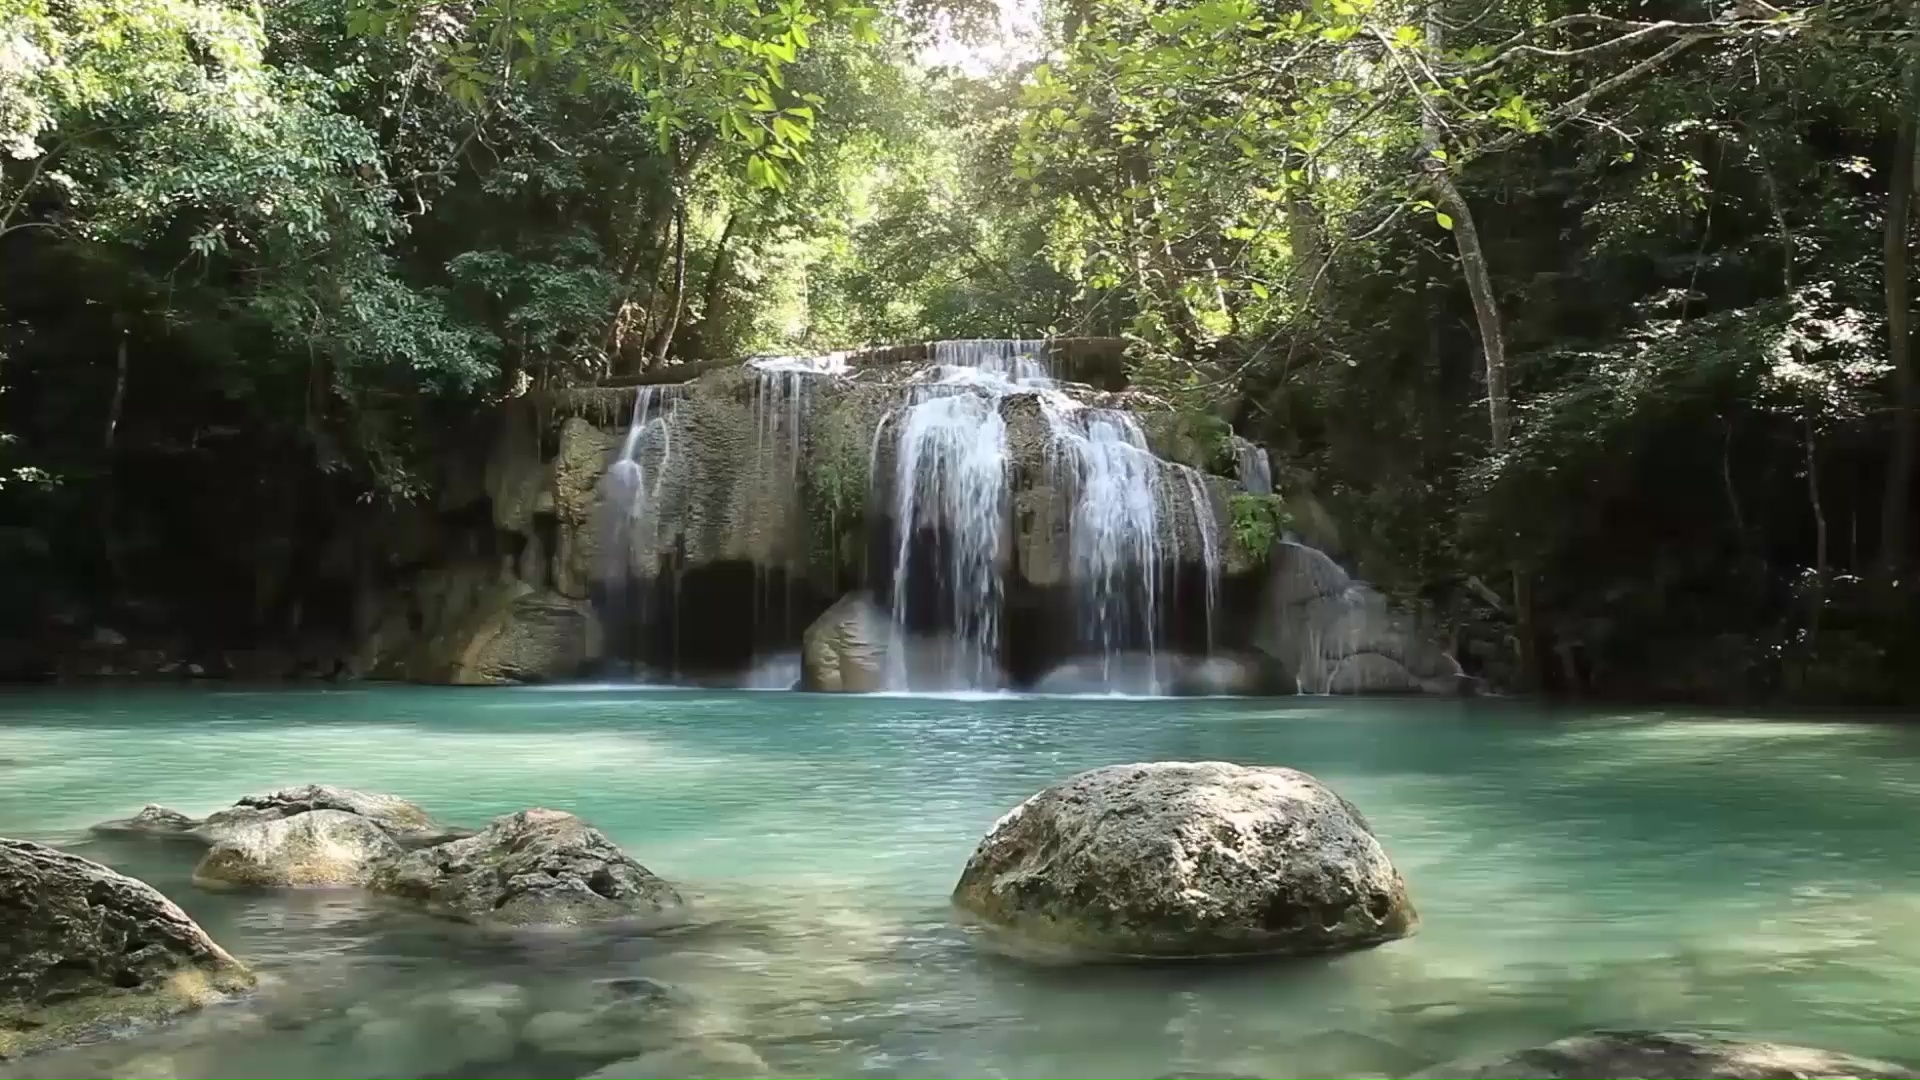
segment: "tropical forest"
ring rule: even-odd
[[[1920,859],[1909,839],[1920,770],[1920,394],[1915,353],[1920,197],[1920,4],[1912,0],[619,0],[0,0],[0,1077],[1903,1077],[1920,1070]]]

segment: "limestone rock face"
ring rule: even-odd
[[[684,904],[674,889],[573,814],[537,807],[497,818],[478,835],[410,853],[381,867],[370,884],[377,891],[418,901],[435,913],[467,921],[517,926],[583,924],[626,919],[674,921]]]
[[[1255,634],[1255,644],[1297,671],[1303,691],[1344,694],[1393,693],[1460,694],[1470,689],[1457,661],[1428,637],[1405,615],[1393,610],[1384,595],[1353,579],[1326,554],[1305,545],[1285,541],[1275,544],[1263,614]]]
[[[1161,762],[1096,768],[1038,793],[1002,818],[979,844],[953,892],[955,904],[1015,949],[1090,958],[1184,958],[1325,953],[1371,946],[1412,933],[1418,922],[1403,881],[1356,808],[1306,773],[1279,767],[1250,768],[1222,762]]]
[[[251,887],[343,887],[363,885],[370,881],[377,865],[402,854],[400,846],[370,819],[339,810],[321,809],[286,817],[261,820],[227,829],[194,869],[194,881],[201,885]]]
[[[132,1022],[160,1020],[253,986],[253,975],[207,936],[180,908],[148,885],[85,859],[29,842],[0,839],[0,1060],[99,1035]]]
[[[1537,1078],[1555,1080],[1596,1077],[1630,1077],[1655,1080],[1855,1080],[1920,1077],[1920,1072],[1902,1065],[1807,1047],[1732,1039],[1715,1035],[1684,1032],[1598,1031],[1490,1060],[1451,1062],[1422,1071],[1416,1077],[1451,1078]]]
[[[193,835],[209,843],[218,842],[238,828],[322,810],[339,811],[365,818],[402,845],[422,845],[472,835],[469,831],[435,822],[419,805],[392,795],[332,786],[311,784],[241,797],[232,807],[213,813],[193,827]]]
[[[893,630],[889,618],[864,592],[853,592],[841,598],[808,627],[803,636],[801,688],[808,691],[862,693],[883,689],[888,647]]]

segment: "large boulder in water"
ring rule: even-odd
[[[286,817],[257,821],[231,828],[212,847],[192,872],[195,883],[211,886],[268,887],[340,887],[364,885],[371,880],[376,866],[401,854],[401,847],[370,819],[339,810],[321,809]]]
[[[1920,1073],[1902,1065],[1801,1046],[1738,1040],[1716,1035],[1686,1032],[1598,1031],[1497,1058],[1450,1062],[1416,1073],[1414,1077],[1536,1080],[1574,1080],[1578,1078],[1639,1078],[1643,1080],[1865,1080],[1869,1078],[1917,1078]]]
[[[370,884],[377,891],[418,901],[435,913],[468,921],[518,926],[581,924],[629,919],[647,922],[676,922],[684,903],[672,886],[635,861],[598,831],[570,813],[537,807],[500,817],[474,837],[416,851],[381,867]]]
[[[842,597],[808,627],[803,636],[801,688],[808,691],[862,693],[883,689],[892,628],[889,617],[863,592],[854,592]]]
[[[111,1032],[131,1024],[167,1018],[253,985],[254,977],[172,902],[146,884],[79,857],[28,842],[0,838],[0,1060]]]
[[[1299,543],[1283,540],[1272,547],[1270,576],[1254,643],[1263,651],[1279,658],[1298,674],[1302,691],[1341,694],[1398,693],[1457,694],[1471,692],[1473,681],[1465,676],[1455,658],[1437,645],[1409,615],[1395,610],[1383,594],[1352,577],[1323,552]]]
[[[1164,762],[1106,767],[1085,772],[1031,797],[1000,820],[978,846],[952,894],[955,904],[1018,950],[1099,958],[1166,958],[1323,953],[1371,946],[1412,933],[1418,922],[1404,883],[1357,809],[1308,774],[1281,767],[1247,767],[1221,762]]]

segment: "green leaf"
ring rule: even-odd
[[[1454,226],[1454,222],[1451,216],[1444,212],[1435,211],[1435,221],[1444,229],[1451,231]]]

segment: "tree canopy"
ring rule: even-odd
[[[1919,8],[1857,0],[1060,0],[1037,8],[1041,31],[1011,62],[977,71],[936,66],[928,43],[975,40],[997,4],[842,0],[263,0],[0,0],[0,558],[0,596],[20,629],[148,580],[245,580],[206,610],[259,628],[301,619],[301,568],[327,557],[313,521],[433,503],[447,464],[502,399],[700,360],[958,336],[1125,335],[1133,382],[1192,414],[1227,464],[1229,433],[1272,448],[1283,528],[1318,544],[1453,629],[1471,665],[1504,683],[1582,693],[1909,699],[1916,693],[1913,495],[1916,450],[1909,244],[1920,77]]]

